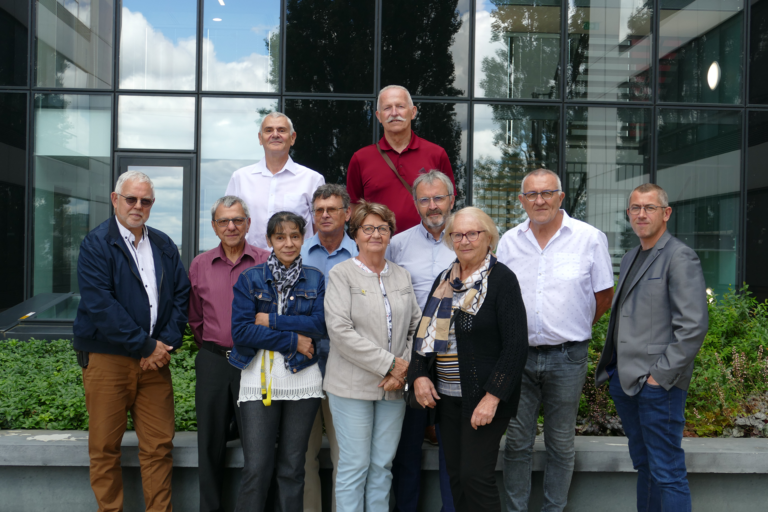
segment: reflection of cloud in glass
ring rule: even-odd
[[[195,90],[196,39],[193,35],[189,37],[174,37],[176,31],[153,26],[143,12],[133,12],[124,6],[122,13],[120,74],[120,89],[180,90]],[[249,91],[257,92],[274,90],[274,85],[269,82],[272,62],[263,37],[256,39],[256,35],[266,31],[266,38],[271,41],[277,32],[277,26],[255,26],[250,34],[246,45],[233,48],[229,31],[206,28],[201,48],[203,53],[203,86],[204,90]],[[222,40],[222,53],[228,62],[220,61],[213,40]],[[243,55],[243,46],[251,52]],[[217,22],[216,28],[225,26]],[[275,57],[278,48],[274,48]],[[224,34],[219,38],[216,34]]]
[[[122,148],[145,149],[194,149],[195,103],[195,97],[141,96],[120,95],[118,102],[118,146]]]
[[[151,209],[150,218],[147,224],[165,233],[173,240],[177,247],[181,247],[182,241],[182,217],[183,193],[183,167],[145,166],[137,166],[129,165],[128,171],[139,171],[148,175],[153,182],[155,193],[155,202]]]

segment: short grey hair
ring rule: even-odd
[[[523,178],[521,182],[521,193],[525,193],[525,186],[524,186],[526,179],[530,176],[543,176],[550,175],[555,177],[557,181],[558,190],[564,192],[561,180],[558,174],[548,169],[543,168],[539,168],[526,174]]]
[[[450,250],[455,251],[453,242],[450,236],[455,220],[460,216],[468,216],[474,218],[482,227],[489,237],[489,251],[495,251],[498,245],[500,239],[500,235],[497,227],[493,219],[484,211],[476,207],[469,206],[461,209],[449,216],[445,224],[443,242]]]
[[[122,196],[122,192],[124,184],[129,181],[134,181],[140,183],[148,183],[152,192],[153,199],[155,195],[154,185],[149,176],[142,172],[138,171],[127,171],[119,176],[115,186],[114,192]]]
[[[317,199],[327,199],[333,196],[341,197],[344,209],[348,209],[351,201],[349,194],[344,186],[337,184],[324,184],[317,188],[312,197],[312,204],[314,209],[314,204]]]
[[[409,108],[414,106],[411,96],[409,92],[405,87],[398,85],[389,85],[380,90],[377,99],[376,111],[380,110],[379,105],[380,107],[381,97],[383,93],[389,90],[395,89],[400,90],[405,92],[408,102]]]
[[[421,174],[416,178],[412,186],[412,193],[415,202],[417,199],[417,189],[420,184],[431,184],[436,181],[439,181],[445,185],[447,190],[450,195],[454,196],[454,187],[452,182],[448,176],[440,170],[433,169],[428,172]]]
[[[669,201],[667,192],[663,188],[656,184],[646,183],[639,186],[632,190],[628,197],[627,202],[627,206],[629,209],[632,194],[635,192],[638,192],[642,194],[652,192],[656,192],[659,200],[662,204],[658,206],[669,207]]]
[[[294,128],[293,124],[291,120],[288,116],[283,113],[274,111],[276,112],[271,112],[265,116],[261,123],[259,130],[260,134],[262,131],[263,124],[266,119],[272,117],[270,118],[276,119],[283,118],[287,120],[290,130],[290,134],[292,137],[294,133]]]
[[[250,218],[249,210],[247,205],[244,200],[237,196],[232,195],[228,195],[220,198],[216,200],[211,208],[211,215],[212,221],[216,220],[215,216],[217,210],[219,206],[224,205],[226,209],[231,207],[235,204],[239,204],[242,208],[246,218]]]

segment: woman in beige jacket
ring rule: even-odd
[[[386,248],[395,229],[394,215],[386,206],[361,201],[350,221],[349,234],[358,245],[359,255],[335,266],[330,272],[325,299],[325,318],[330,340],[330,349],[324,382],[336,430],[339,454],[335,491],[337,512],[389,511],[389,493],[392,479],[391,466],[398,446],[405,409],[402,393],[411,353],[413,337],[421,318],[421,312],[415,297],[409,272],[384,258]]]

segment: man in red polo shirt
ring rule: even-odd
[[[407,184],[411,186],[419,173],[436,169],[446,174],[456,186],[449,158],[443,148],[417,136],[411,129],[411,123],[417,112],[408,90],[401,86],[391,85],[381,89],[378,97],[376,116],[383,127],[384,133],[378,144],[381,150],[390,160],[394,168]],[[402,232],[420,223],[421,218],[415,206],[412,194],[395,174],[375,144],[357,150],[350,162],[347,175],[347,189],[353,204],[363,200],[384,204],[395,213],[397,232]]]

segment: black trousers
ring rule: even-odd
[[[489,425],[481,426],[476,430],[472,428],[470,418],[462,418],[462,398],[441,395],[437,405],[441,435],[455,508],[459,512],[499,512],[501,508],[499,491],[496,484],[495,469],[498,457],[501,437],[507,428],[510,418],[495,417]]]
[[[239,429],[242,433],[240,414],[237,401],[239,395],[241,371],[229,364],[225,356],[200,349],[196,357],[196,394],[195,399],[198,428],[198,450],[200,505],[200,512],[215,512],[223,510],[221,500],[227,437],[231,418],[234,413]]]

